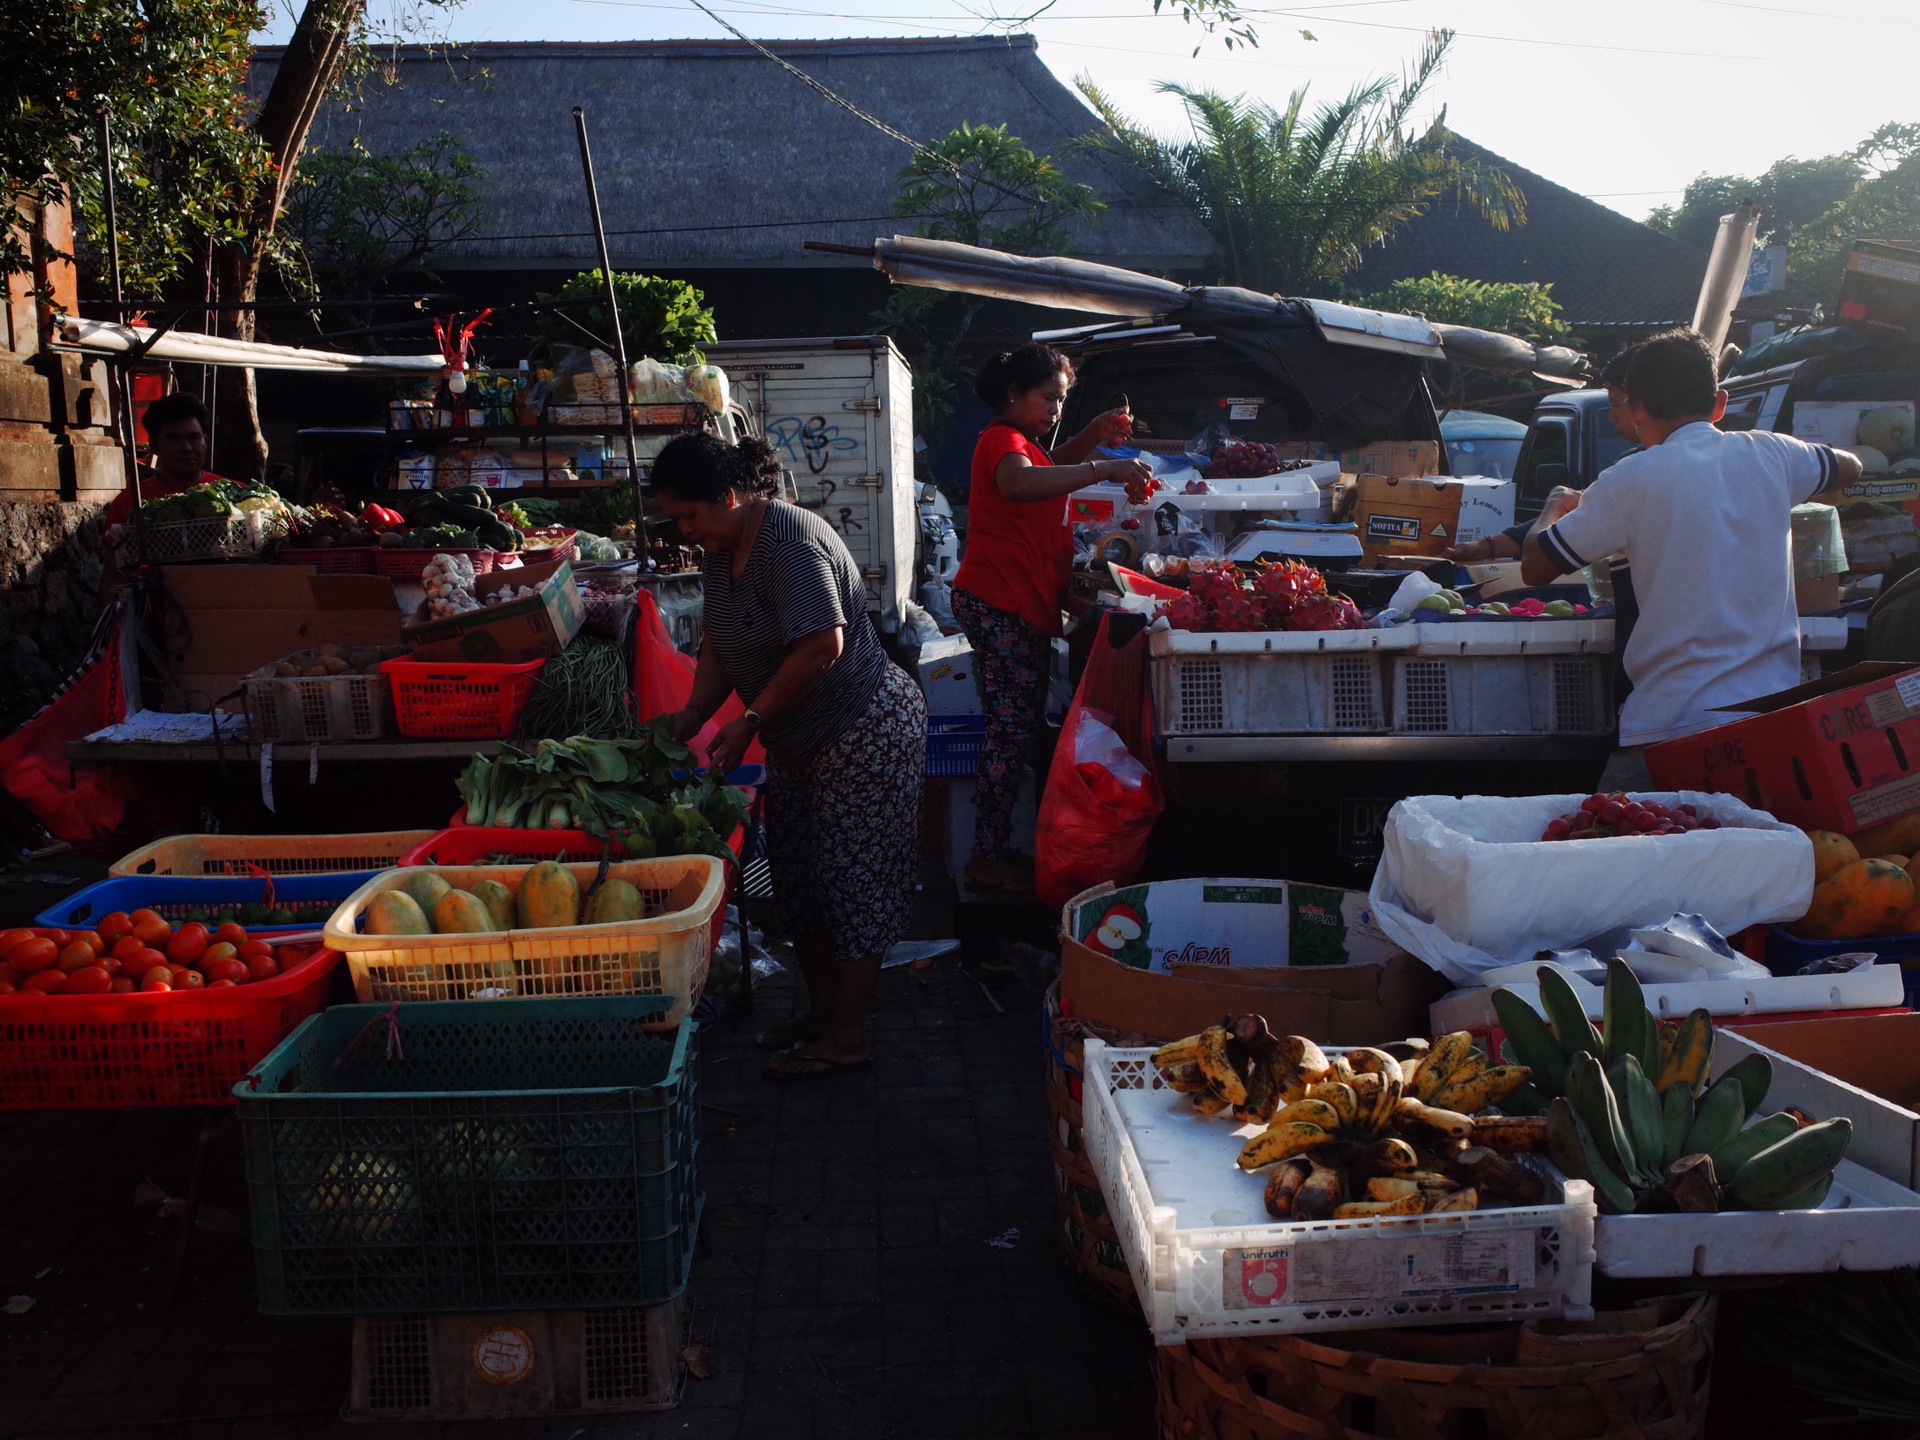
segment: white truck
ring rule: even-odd
[[[844,539],[867,584],[870,610],[882,635],[898,635],[904,604],[913,596],[919,521],[914,473],[911,372],[897,348],[884,336],[728,341],[703,347],[708,360],[727,372],[734,402],[748,413],[794,481],[799,503],[824,517]]]

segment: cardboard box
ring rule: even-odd
[[[391,581],[381,576],[320,575],[302,566],[276,565],[164,566],[164,581],[171,600],[159,642],[181,691],[194,693],[189,708],[201,709],[238,688],[247,674],[296,651],[325,645],[397,645],[401,638],[401,618]],[[223,707],[236,712],[241,706],[237,699]]]
[[[1803,616],[1824,615],[1838,609],[1841,602],[1841,586],[1839,574],[1809,579],[1795,579],[1796,614]]]
[[[1712,1071],[1716,1076],[1753,1051],[1762,1050],[1773,1063],[1773,1079],[1763,1108],[1769,1112],[1791,1106],[1821,1120],[1844,1114],[1855,1126],[1846,1158],[1910,1188],[1920,1187],[1920,1014],[1910,1013],[1856,1017],[1836,1017],[1751,1025],[1716,1032]]]
[[[1910,421],[1915,413],[1912,399],[1886,399],[1882,400],[1795,401],[1793,413],[1792,433],[1796,438],[1849,450],[1858,443],[1858,419],[1865,412],[1886,408],[1898,408],[1906,411]]]
[[[1366,474],[1396,478],[1435,476],[1440,473],[1440,446],[1438,441],[1405,442],[1380,441],[1341,453],[1341,468],[1344,473],[1357,475]]]
[[[974,677],[970,642],[964,634],[923,642],[918,661],[918,679],[927,701],[929,715],[954,716],[979,715],[983,713],[978,687]]]
[[[1726,709],[1753,713],[1726,724],[1646,748],[1646,757],[1656,787],[1731,794],[1792,824],[1849,834],[1920,809],[1920,670],[1898,662],[1859,662],[1829,677]]]
[[[1369,559],[1395,555],[1440,555],[1448,548],[1463,541],[1484,538],[1512,525],[1517,491],[1514,482],[1485,478],[1415,477],[1403,478],[1366,472],[1358,477],[1354,510],[1363,549]]]
[[[1398,950],[1372,923],[1365,894],[1274,880],[1192,879],[1089,890],[1063,907],[1062,996],[1067,1013],[1138,1034],[1170,1039],[1218,1022],[1223,1013],[1261,1013],[1276,1031],[1305,1034],[1332,1044],[1366,1044],[1423,1033],[1427,1005],[1448,986],[1434,971]]]
[[[495,571],[477,578],[474,591],[480,598],[505,589],[533,586],[539,592],[534,596],[489,606],[478,611],[439,620],[427,618],[424,605],[402,634],[417,659],[510,664],[557,656],[579,631],[584,614],[569,561],[555,560]]]

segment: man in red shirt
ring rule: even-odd
[[[210,414],[197,396],[178,391],[149,404],[142,418],[152,463],[141,471],[140,497],[143,501],[182,492],[204,482],[222,479],[205,469],[208,453]],[[134,512],[135,498],[131,490],[122,492],[109,506],[106,519],[109,525],[126,523]]]

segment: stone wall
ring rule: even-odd
[[[0,501],[0,675],[0,735],[10,731],[41,706],[84,655],[98,611],[102,563],[102,506],[77,502],[21,503]]]

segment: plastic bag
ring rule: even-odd
[[[684,708],[691,694],[697,662],[674,647],[650,590],[642,589],[636,594],[635,639],[633,682],[637,714],[642,721]],[[739,697],[731,694],[690,743],[703,766],[717,730],[745,712]],[[757,736],[748,746],[741,763],[764,764],[765,750]]]
[[[1136,621],[1123,621],[1131,638],[1116,648],[1109,636],[1115,617],[1102,615],[1088,663],[1067,716],[1061,743],[1056,748],[1036,820],[1035,889],[1042,901],[1057,906],[1100,882],[1123,884],[1136,877],[1144,863],[1147,842],[1165,803],[1152,752],[1152,712],[1144,628]],[[1114,742],[1133,767],[1117,767]],[[1138,782],[1128,789],[1122,773]]]

